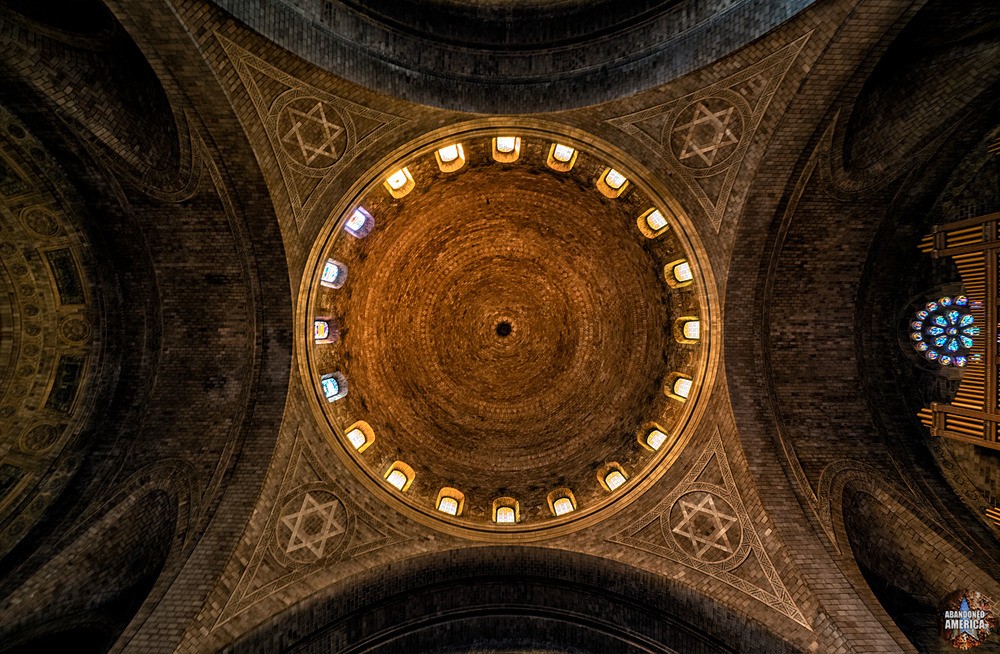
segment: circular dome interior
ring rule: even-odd
[[[306,322],[309,377],[332,441],[365,479],[426,517],[492,536],[570,523],[628,494],[676,446],[700,386],[707,334],[699,266],[691,257],[675,201],[652,195],[634,173],[592,146],[523,129],[493,130],[443,139],[408,156],[373,177],[354,203],[332,217],[329,236],[316,250]]]

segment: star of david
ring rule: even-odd
[[[282,522],[292,531],[286,549],[286,554],[305,548],[309,549],[317,558],[322,557],[328,540],[344,532],[345,528],[340,520],[340,503],[336,498],[324,503],[318,502],[310,493],[306,493],[298,512],[282,517]]]
[[[335,145],[338,138],[343,131],[343,127],[327,119],[326,113],[323,102],[318,102],[307,113],[289,106],[286,110],[291,121],[291,127],[282,138],[283,142],[293,145],[297,145],[306,164],[310,164],[316,159],[321,156],[336,160],[340,156]]]
[[[730,127],[735,109],[733,106],[713,112],[700,101],[695,106],[692,121],[674,128],[673,132],[682,132],[686,130],[682,149],[677,158],[682,161],[697,156],[709,167],[713,164],[720,150],[728,146],[736,144],[738,140]]]
[[[716,549],[726,554],[734,554],[734,549],[728,535],[730,528],[737,523],[737,518],[719,511],[716,506],[712,495],[706,494],[697,500],[683,499],[678,501],[683,517],[679,524],[672,528],[672,532],[688,539],[698,558],[703,558],[711,549]]]

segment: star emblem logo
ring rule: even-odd
[[[305,493],[299,511],[282,517],[281,522],[292,531],[286,547],[286,554],[305,548],[312,552],[318,558],[322,557],[328,541],[335,536],[342,534],[345,530],[341,517],[343,513],[339,500],[333,498],[325,502],[320,502],[310,493]]]
[[[713,560],[720,552],[725,558],[734,553],[735,549],[729,537],[729,531],[738,521],[736,517],[725,512],[717,507],[714,497],[709,493],[699,495],[682,497],[677,503],[682,515],[682,520],[670,530],[687,541],[697,558],[705,558],[707,554],[714,553]]]
[[[735,108],[731,105],[717,111],[710,110],[703,102],[696,102],[691,122],[675,127],[673,132],[683,134],[683,144],[677,159],[683,161],[696,157],[706,166],[713,165],[721,150],[738,143],[738,138],[734,133],[732,124],[734,119]]]
[[[318,157],[324,157],[334,161],[341,157],[336,145],[345,128],[327,118],[327,109],[322,102],[317,101],[315,105],[308,111],[303,111],[290,106],[285,111],[292,125],[282,138],[283,143],[298,147],[305,165],[312,164]]]

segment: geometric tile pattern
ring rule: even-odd
[[[631,113],[610,118],[606,122],[630,135],[653,151],[676,175],[705,212],[716,230],[720,231],[726,212],[738,213],[743,197],[733,197],[736,177],[774,95],[798,54],[809,38],[807,34],[740,71],[690,94]]]
[[[356,506],[348,499],[350,495],[335,482],[318,471],[317,455],[297,432],[270,510],[255,540],[255,544],[238,582],[230,595],[216,621],[216,627],[230,620],[251,607],[286,589],[347,562],[393,544],[407,541],[407,537]]]
[[[741,529],[734,511],[727,501],[715,495],[702,491],[697,491],[681,497],[673,507],[670,517],[671,531],[681,548],[697,559],[708,561],[718,561],[727,559],[734,555],[741,541]]]
[[[678,160],[686,166],[698,168],[709,167],[716,163],[716,159],[723,161],[734,152],[741,132],[740,114],[736,112],[736,107],[724,100],[714,98],[696,102],[680,113],[682,118],[689,117],[688,121],[673,128],[675,135],[672,140],[673,150]]]
[[[291,554],[303,548],[308,549],[317,559],[323,557],[327,542],[332,538],[345,532],[346,515],[339,500],[328,493],[314,492],[305,492],[298,510],[281,518],[281,524],[290,531],[285,550],[285,554]]]
[[[813,629],[790,595],[759,535],[739,493],[718,429],[698,459],[684,477],[659,504],[628,527],[609,539],[613,543],[637,549],[684,565],[732,587],[807,628]]]
[[[285,107],[278,123],[287,123],[288,129],[280,139],[284,144],[295,146],[290,149],[286,147],[286,152],[300,155],[305,165],[317,163],[316,167],[322,167],[337,161],[343,152],[346,136],[343,121],[333,122],[326,116],[337,117],[336,109],[316,99],[314,103],[305,101],[313,105],[306,112],[291,105]]]
[[[308,84],[275,67],[216,32],[216,37],[236,71],[247,96],[231,98],[248,134],[263,130],[271,147],[269,152],[256,151],[262,162],[273,158],[280,173],[284,188],[272,188],[272,196],[286,195],[296,227],[300,228],[312,211],[325,212],[324,193],[351,162],[372,143],[383,138],[408,121],[402,117],[340,97]],[[251,139],[257,151],[262,149]],[[237,87],[230,93],[241,93]]]

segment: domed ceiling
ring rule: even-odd
[[[387,169],[377,171],[355,200],[333,218],[308,277],[311,310],[303,318],[309,346],[309,378],[336,449],[347,457],[362,480],[433,519],[432,524],[460,525],[477,537],[501,537],[559,524],[583,525],[578,519],[631,494],[652,473],[663,474],[654,463],[676,457],[704,376],[708,318],[702,269],[693,258],[677,201],[654,194],[646,181],[596,146],[561,135],[514,127],[464,131],[411,151]],[[502,507],[513,507],[516,516],[505,524]]]

